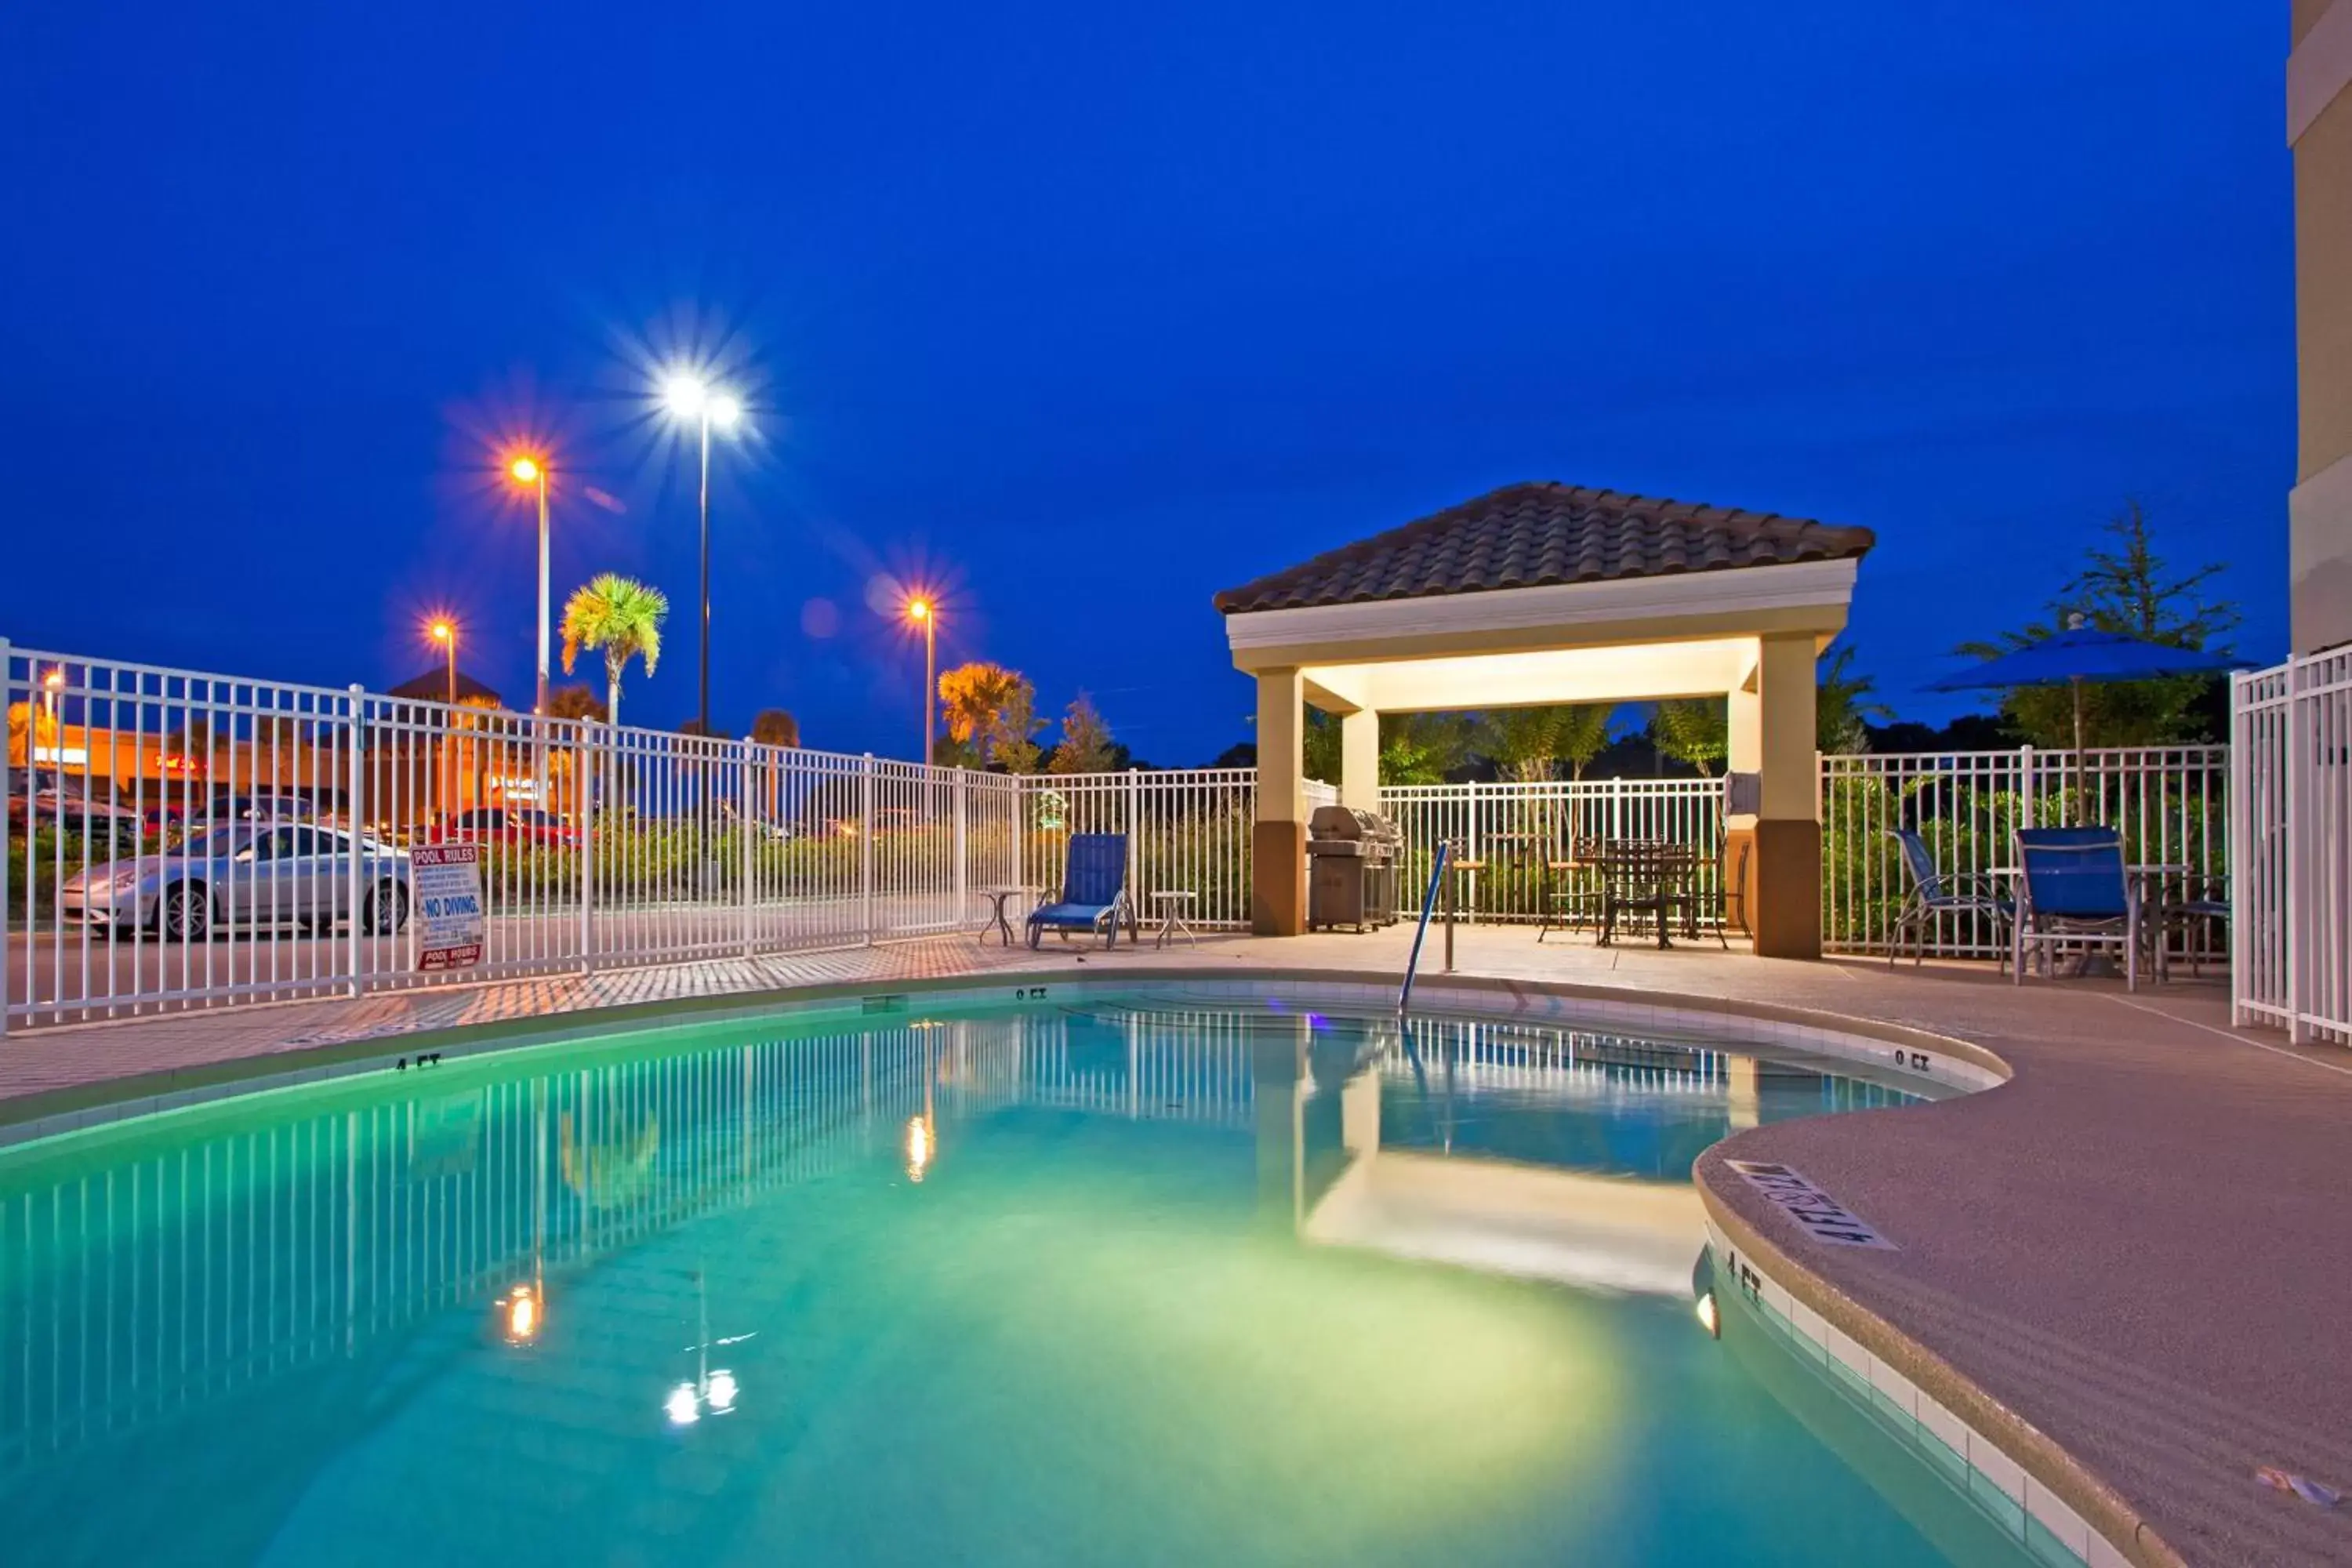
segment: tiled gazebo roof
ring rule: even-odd
[[[1860,557],[1874,545],[1874,535],[1864,529],[1543,481],[1513,485],[1217,595],[1213,603],[1223,613],[1358,603]]]

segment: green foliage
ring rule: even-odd
[[[578,653],[583,649],[603,654],[607,679],[606,712],[617,723],[622,677],[631,658],[641,658],[648,677],[656,671],[661,649],[661,627],[668,610],[667,597],[658,590],[617,574],[599,574],[567,599],[561,621],[562,667],[567,674],[572,671]]]
[[[801,745],[800,732],[796,719],[788,711],[778,709],[765,709],[755,715],[750,738],[757,744],[782,748],[797,748]]]
[[[555,719],[605,721],[608,715],[605,705],[587,684],[552,686],[549,691],[548,716]]]
[[[1851,644],[1841,646],[1820,671],[1816,698],[1816,746],[1821,752],[1835,754],[1861,753],[1869,751],[1869,724],[1892,721],[1894,711],[1874,698],[1874,682],[1872,677],[1853,674],[1850,668],[1856,649]]]
[[[1306,777],[1329,784],[1339,784],[1342,768],[1342,725],[1339,717],[1311,708],[1307,710],[1302,742],[1304,773]]]
[[[1471,725],[1465,714],[1381,714],[1380,721],[1381,738],[1380,778],[1383,784],[1420,784],[1444,783],[1450,772],[1463,764],[1469,754]]]
[[[1035,691],[1033,684],[1018,672],[988,661],[973,661],[940,673],[937,692],[950,742],[960,746],[982,767],[992,762],[1012,773],[1034,772],[1039,753],[1033,738],[1045,723],[1034,716]]]
[[[2233,603],[2209,597],[2208,585],[2224,568],[2213,563],[2177,576],[2155,550],[2147,515],[2135,500],[2104,529],[2110,542],[2088,549],[2084,565],[2064,584],[2044,617],[1990,642],[1963,643],[1956,651],[1988,659],[2053,637],[2079,614],[2089,626],[2183,648],[2215,648],[2242,618]],[[2090,747],[2158,745],[2199,739],[2201,726],[2195,710],[2213,677],[2190,676],[2140,682],[2086,683],[2080,688],[2083,742]],[[2075,742],[2075,688],[2014,688],[2002,698],[2002,711],[2014,728],[2038,747],[2072,747]]]
[[[1606,744],[1612,708],[1606,705],[1562,705],[1503,710],[1485,714],[1475,721],[1474,747],[1495,764],[1500,776],[1528,783],[1553,778],[1559,762],[1568,761],[1576,778]]]
[[[1114,764],[1113,741],[1108,728],[1088,694],[1081,690],[1066,709],[1060,739],[1047,763],[1046,772],[1059,775],[1105,772]]]
[[[1713,698],[1662,700],[1654,704],[1649,729],[1660,753],[1691,765],[1703,776],[1714,776],[1728,753],[1727,700]]]

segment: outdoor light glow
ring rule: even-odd
[[[708,1402],[714,1412],[722,1413],[730,1410],[739,1394],[739,1384],[731,1372],[721,1369],[710,1373],[708,1383]]]
[[[920,1183],[935,1152],[932,1132],[927,1119],[920,1115],[908,1120],[906,1131],[906,1169],[910,1182]]]
[[[907,614],[912,620],[920,621],[929,618],[931,614],[931,607],[928,600],[918,596],[908,601],[907,607]]]
[[[452,622],[445,618],[436,618],[428,624],[426,630],[431,640],[436,643],[448,643],[454,637],[456,628]]]
[[[540,1300],[529,1286],[518,1286],[506,1302],[506,1333],[510,1342],[522,1343],[534,1339],[540,1331],[542,1320]]]
[[[670,1393],[663,1406],[672,1425],[685,1426],[693,1424],[700,1418],[699,1400],[693,1383],[682,1383]]]
[[[65,682],[65,674],[61,668],[53,668],[44,675],[42,683],[45,689],[51,691],[61,689]]]
[[[1719,1337],[1719,1320],[1717,1305],[1711,1290],[1701,1294],[1696,1303],[1696,1314],[1699,1322],[1712,1337]]]
[[[707,385],[700,378],[686,373],[673,373],[666,378],[662,390],[663,400],[668,408],[678,416],[686,418],[695,417],[703,412],[710,395]]]
[[[541,465],[530,456],[516,457],[509,470],[516,480],[524,484],[533,484],[540,479],[541,472]]]
[[[722,393],[709,395],[708,402],[709,417],[713,426],[722,430],[731,429],[741,417],[742,406],[740,401],[732,395]]]

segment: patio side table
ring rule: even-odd
[[[1017,897],[1024,898],[1037,889],[1029,885],[1013,884],[983,887],[976,890],[992,900],[992,910],[988,919],[980,929],[980,942],[983,944],[992,931],[1001,932],[1003,944],[1008,948],[1014,945],[1014,934],[1007,918],[1006,908],[1008,901]]]
[[[1197,945],[1197,933],[1184,917],[1197,900],[1197,893],[1190,890],[1163,889],[1152,892],[1150,899],[1162,921],[1155,937],[1155,947],[1163,947],[1180,936]]]

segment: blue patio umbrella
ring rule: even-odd
[[[2080,615],[2074,615],[2066,630],[2022,646],[1929,684],[1927,691],[1953,692],[2065,685],[2072,687],[2074,748],[2078,778],[2077,812],[2081,810],[2079,782],[2083,766],[2084,735],[2083,688],[2085,684],[2137,681],[2188,675],[2219,675],[2242,666],[2245,661],[2223,654],[2162,644],[2086,626]]]

